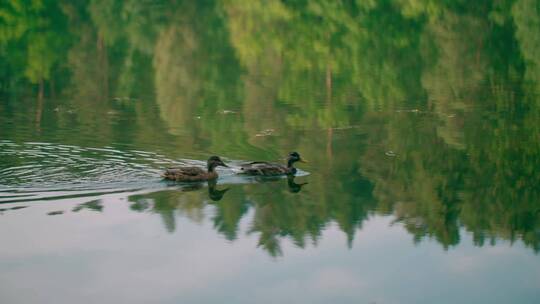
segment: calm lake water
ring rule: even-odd
[[[0,3],[0,303],[538,303],[540,296],[540,54],[540,4],[539,0],[471,1],[219,1],[42,1],[7,0]],[[289,151],[298,151],[307,161],[295,178],[260,179],[238,176],[235,171],[242,162],[254,160],[282,161]],[[209,155],[219,155],[232,167],[220,169],[217,184],[185,184],[162,181],[160,175],[168,165],[204,165]]]

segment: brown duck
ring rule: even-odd
[[[303,160],[297,152],[290,152],[287,158],[287,164],[286,166],[279,164],[266,162],[262,162],[258,161],[249,163],[242,165],[240,169],[242,174],[261,176],[269,176],[288,175],[292,175],[296,174],[297,170],[294,166],[294,162],[302,162],[307,163],[307,161]]]
[[[163,178],[170,180],[178,181],[191,182],[198,182],[203,181],[214,180],[218,178],[218,175],[215,169],[218,166],[229,167],[217,156],[211,156],[207,162],[207,171],[199,167],[179,167],[169,168],[162,174]]]

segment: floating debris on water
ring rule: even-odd
[[[262,131],[254,135],[257,137],[271,136],[276,131],[273,129],[266,129]]]
[[[117,101],[134,101],[138,100],[136,98],[128,97],[116,97],[112,98],[112,100]]]
[[[395,157],[397,155],[394,151],[390,150],[388,151],[387,152],[386,150],[385,155],[391,157]]]
[[[15,206],[17,207],[5,208],[0,208],[0,214],[1,216],[4,212],[9,211],[23,209],[29,207],[27,206]]]
[[[53,109],[53,111],[58,113],[63,112],[70,114],[75,114],[76,111],[73,109],[66,109],[63,107],[58,106]]]
[[[221,110],[223,111],[218,111],[219,114],[227,115],[228,114],[235,114],[238,112],[231,110]]]
[[[350,126],[334,127],[330,129],[335,130],[344,130],[356,128],[360,128],[360,126],[358,125],[348,125]]]
[[[424,113],[418,109],[406,109],[404,110],[396,110],[397,113],[402,113],[400,112],[409,113]]]
[[[26,208],[29,206],[18,206],[14,207],[8,209],[10,210],[17,210]]]
[[[50,211],[52,212],[48,212],[47,215],[53,216],[54,215],[60,215],[64,213],[64,211]]]

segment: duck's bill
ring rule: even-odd
[[[229,168],[229,166],[222,162],[218,165]]]
[[[299,161],[303,163],[310,163],[308,161],[304,159],[300,159]]]

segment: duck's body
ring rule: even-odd
[[[191,182],[212,180],[217,179],[218,175],[216,171],[209,172],[202,169],[198,167],[179,167],[175,168],[167,168],[163,175],[164,179],[179,181],[184,181]]]
[[[288,175],[292,175],[296,174],[297,170],[294,166],[294,163],[298,161],[303,162],[307,162],[300,158],[300,155],[296,152],[291,152],[288,157],[286,166],[281,164],[266,162],[258,161],[247,163],[242,165],[240,169],[243,174],[259,176],[271,176]]]
[[[287,167],[283,165],[275,163],[265,162],[261,162],[257,161],[248,163],[242,165],[241,170],[243,174],[252,175],[268,176],[289,175],[294,175],[296,172],[296,168],[292,167]]]
[[[163,178],[170,180],[188,182],[196,182],[214,180],[218,178],[218,175],[214,168],[218,166],[223,166],[228,167],[217,156],[213,156],[208,159],[207,165],[207,171],[199,167],[179,167],[169,168],[162,174]]]

